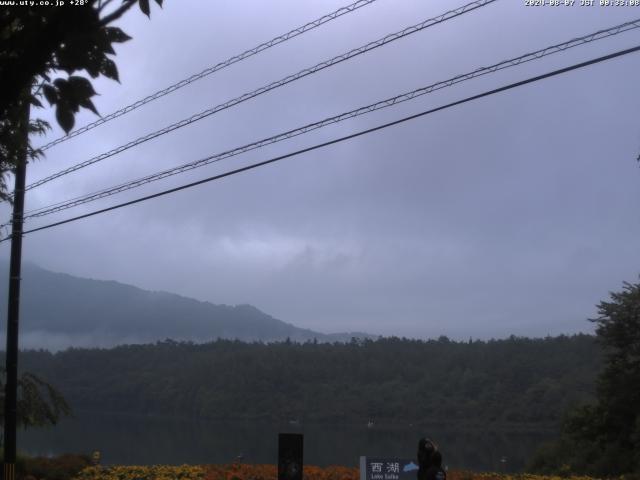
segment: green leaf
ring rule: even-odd
[[[105,35],[108,41],[115,43],[122,43],[132,39],[133,38],[129,36],[118,27],[105,27]]]
[[[111,45],[110,41],[109,43],[107,43],[101,48],[103,48],[103,52],[106,53],[114,55],[117,54]]]
[[[68,80],[68,87],[70,91],[71,95],[74,99],[81,100],[88,98],[96,94],[90,81],[83,77],[75,76],[71,76]]]
[[[139,5],[142,12],[149,17],[150,17],[150,9],[149,0],[139,0]]]
[[[53,104],[57,103],[58,97],[58,93],[56,89],[56,88],[51,85],[48,84],[43,86],[43,93],[50,105],[55,105]]]
[[[75,122],[74,114],[71,107],[65,103],[61,103],[57,105],[56,114],[56,118],[60,126],[64,129],[67,134],[72,130]]]
[[[30,121],[29,126],[29,133],[32,134],[45,135],[46,131],[50,129],[50,124],[42,119],[36,119]]]
[[[99,116],[99,114],[90,98],[96,94],[91,82],[87,78],[78,76],[72,76],[67,79],[60,78],[55,80],[53,84],[57,86],[56,97],[58,108],[56,112],[58,121],[63,129],[68,132],[73,126],[73,121],[74,113],[78,113],[81,107],[87,108]],[[105,56],[104,60],[108,61]]]
[[[164,0],[155,0],[157,4],[161,7],[162,7],[163,1]]]
[[[79,105],[85,108],[90,110],[94,113],[99,116],[100,115],[93,103],[90,99],[85,99],[79,103]]]
[[[119,82],[119,76],[117,68],[115,62],[105,57],[101,63],[100,69],[100,73],[107,77]]]
[[[87,58],[83,66],[92,78],[95,78],[99,76],[101,72],[100,70],[102,61],[106,58],[104,54],[97,54],[93,51],[88,52]]]
[[[64,45],[57,50],[55,58],[57,62],[56,68],[63,70],[70,74],[77,70],[83,70],[90,57],[90,54],[93,50],[98,39],[96,33],[91,33],[84,31],[70,31],[66,37]]]
[[[91,38],[91,40],[94,44],[94,48],[96,52],[100,51],[101,53],[116,54],[112,46],[112,42],[109,37],[106,28],[108,27],[104,27],[95,33]]]
[[[43,106],[41,102],[35,96],[31,96],[30,99],[31,106],[32,105],[41,108],[43,108]]]

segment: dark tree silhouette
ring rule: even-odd
[[[15,233],[21,231],[24,190],[25,162],[41,156],[42,152],[30,146],[31,134],[43,134],[50,126],[46,121],[30,119],[30,106],[43,107],[41,99],[45,98],[51,106],[55,106],[57,123],[68,133],[74,126],[76,113],[83,107],[99,114],[92,101],[95,92],[90,79],[77,73],[82,73],[91,78],[102,76],[118,81],[118,70],[110,55],[116,55],[112,45],[131,39],[122,30],[111,25],[135,5],[139,6],[143,13],[150,15],[149,0],[78,0],[59,6],[5,5],[0,12],[0,199],[11,200],[6,183],[7,173],[13,170],[15,174],[17,195],[14,207],[11,262],[11,275],[14,280],[20,277],[20,239],[14,245]],[[5,474],[13,478],[12,470],[15,459],[15,425],[31,426],[55,423],[60,415],[68,413],[68,406],[55,389],[32,374],[26,373],[17,379],[17,302],[12,303],[19,295],[19,279],[10,288],[7,342],[6,391],[2,401],[7,412],[2,418],[5,429]],[[161,6],[163,0],[154,0]]]
[[[624,283],[622,291],[611,293],[611,301],[602,301],[598,306],[599,317],[593,320],[597,325],[596,333],[604,354],[604,367],[598,377],[595,403],[570,410],[566,417],[560,440],[542,450],[533,463],[533,468],[544,473],[583,473],[601,476],[609,476],[633,473],[640,474],[640,378],[640,284]]]
[[[62,416],[66,416],[71,414],[71,410],[61,393],[48,383],[41,379],[37,376],[30,373],[23,373],[18,381],[17,424],[23,428],[48,426],[55,425]],[[2,382],[0,393],[0,411],[4,411],[4,382]],[[4,425],[4,417],[0,417],[0,425]]]
[[[600,353],[593,336],[579,336],[532,339],[514,337],[504,340],[463,342],[435,340],[424,341],[394,338],[330,344],[317,342],[244,343],[227,339],[201,345],[166,340],[155,344],[122,346],[111,349],[71,349],[54,353],[43,351],[26,351],[21,354],[21,366],[45,378],[56,378],[56,385],[76,410],[199,417],[220,420],[252,420],[353,423],[364,425],[371,419],[377,424],[418,425],[440,425],[486,428],[508,425],[512,428],[542,428],[557,424],[566,408],[593,399],[595,376],[601,365]]]
[[[82,108],[98,113],[91,99],[96,93],[89,79],[76,73],[81,72],[92,78],[102,76],[119,81],[118,70],[111,56],[116,55],[112,45],[131,39],[122,29],[110,25],[137,4],[146,15],[150,17],[150,0],[124,0],[119,4],[114,0],[82,0],[80,5],[68,5],[60,7],[45,7],[5,6],[0,12],[0,197],[8,200],[6,175],[19,161],[22,152],[27,148],[27,159],[40,157],[43,153],[31,147],[29,140],[25,146],[23,131],[25,101],[36,107],[43,107],[41,100],[43,96],[56,110],[56,120],[67,133],[73,128],[75,115]],[[47,122],[40,120],[31,120],[28,128],[30,134],[43,134],[50,127]],[[155,0],[158,5],[162,6],[162,0]]]

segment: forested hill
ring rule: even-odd
[[[601,364],[600,350],[592,336],[578,335],[542,339],[510,338],[506,340],[453,342],[443,337],[438,340],[422,341],[392,338],[343,344],[297,343],[282,342],[274,344],[246,343],[223,340],[199,345],[166,341],[151,345],[123,346],[111,349],[70,349],[62,352],[28,351],[21,354],[21,368],[39,374],[60,389],[76,410],[191,416],[218,419],[247,419],[349,422],[394,422],[400,424],[442,423],[484,426],[502,424],[543,426],[556,423],[568,406],[592,398],[594,381]]]
[[[164,292],[149,291],[113,281],[94,280],[46,270],[29,263],[24,264],[21,292],[21,344],[33,348],[43,348],[56,350],[70,346],[97,347],[109,347],[126,343],[148,343],[169,338],[203,342],[223,338],[251,341],[275,341],[289,338],[301,341],[317,339],[321,341],[347,341],[353,336],[364,337],[369,335],[361,332],[326,334],[298,327],[275,318],[250,305],[238,305],[234,306],[214,304]],[[8,284],[8,275],[0,275],[0,321],[5,321]],[[0,271],[8,271],[8,263],[0,261]],[[0,341],[4,333],[0,331]]]

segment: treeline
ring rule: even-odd
[[[390,338],[331,344],[285,342],[268,344],[221,340],[204,344],[180,343],[169,340],[155,344],[123,346],[110,349],[70,349],[61,352],[27,351],[21,353],[20,368],[36,374],[56,386],[75,410],[185,416],[215,419],[248,419],[347,422],[390,422],[419,424],[460,423],[466,426],[496,424],[544,426],[555,425],[569,407],[593,399],[596,375],[603,360],[593,337],[586,335],[533,339],[513,337],[503,340],[455,342],[444,337],[430,341]]]
[[[624,282],[622,290],[610,293],[610,299],[598,303],[598,316],[594,321],[596,325],[596,338],[603,351],[603,367],[597,376],[594,402],[567,410],[562,423],[559,438],[540,450],[530,466],[533,471],[549,474],[559,474],[564,477],[577,474],[601,478],[619,477],[635,480],[640,478],[640,285]]]

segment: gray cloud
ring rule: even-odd
[[[555,334],[592,330],[585,318],[595,315],[594,304],[638,275],[640,173],[635,159],[640,149],[638,118],[640,99],[631,86],[640,82],[637,54],[449,110],[371,135],[154,201],[25,237],[25,257],[47,268],[93,278],[111,279],[219,303],[250,303],[287,322],[322,331],[362,330],[374,333],[425,336],[449,335],[455,338]],[[509,1],[495,4],[300,81],[28,193],[29,208],[87,192],[226,149],[495,62],[631,19],[634,9],[576,8],[531,8]],[[301,2],[295,1],[213,3],[170,1],[148,21],[139,13],[128,15],[122,25],[135,39],[117,50],[123,85],[99,81],[97,106],[104,114],[196,71],[340,6],[341,2]],[[451,8],[452,2],[382,1],[227,70],[50,151],[47,159],[30,167],[31,181],[341,52]],[[638,43],[639,32],[631,33],[447,89],[411,102],[124,194],[118,200],[129,199],[401,117],[500,85]],[[59,218],[117,202],[114,198],[49,218]],[[83,113],[80,125],[93,118]]]

